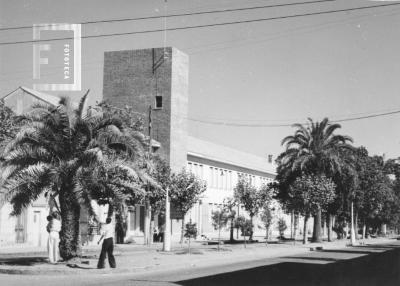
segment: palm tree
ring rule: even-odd
[[[294,124],[293,127],[297,129],[294,134],[283,139],[281,144],[286,146],[286,150],[279,156],[280,167],[285,173],[284,177],[293,179],[303,173],[319,175],[324,175],[328,177],[332,177],[334,173],[341,172],[344,162],[340,151],[344,149],[353,149],[348,143],[353,142],[351,138],[347,136],[334,134],[335,130],[341,128],[341,124],[331,124],[326,117],[320,122],[315,122],[309,118],[306,126],[299,124]],[[314,226],[313,241],[317,242],[321,242],[321,209],[319,209],[314,218]]]
[[[58,198],[62,221],[60,248],[61,257],[65,260],[78,256],[80,251],[79,240],[79,224],[80,210],[83,203],[91,210],[91,198],[104,199],[108,202],[114,198],[124,199],[123,190],[130,190],[134,192],[139,189],[134,183],[136,174],[135,169],[126,165],[127,161],[110,164],[108,158],[126,157],[132,163],[139,157],[142,152],[143,135],[133,132],[124,132],[121,121],[117,118],[101,112],[84,114],[84,108],[88,93],[81,98],[78,108],[74,109],[67,98],[61,98],[58,107],[36,104],[31,111],[21,117],[26,123],[20,130],[16,137],[7,146],[4,152],[4,186],[6,190],[5,196],[13,206],[12,214],[16,215],[42,195]],[[122,177],[121,169],[127,170]],[[123,189],[119,194],[116,189]]]

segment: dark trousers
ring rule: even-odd
[[[97,267],[99,268],[103,268],[105,267],[105,263],[106,253],[107,255],[109,264],[111,268],[115,268],[116,266],[115,257],[114,259],[113,251],[114,247],[113,242],[113,238],[108,238],[103,240],[102,248],[98,263]]]

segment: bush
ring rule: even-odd
[[[186,224],[185,229],[184,237],[189,238],[195,238],[196,240],[197,234],[197,230],[196,223],[192,223],[190,222]]]

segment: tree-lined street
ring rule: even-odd
[[[11,285],[268,285],[400,285],[400,99],[398,95],[400,71],[400,1],[283,0],[264,1],[224,0],[160,0],[130,1],[126,0],[12,1],[0,0],[0,285]]]

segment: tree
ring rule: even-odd
[[[394,190],[394,185],[388,176],[387,172],[390,172],[384,162],[382,157],[378,156],[371,157],[365,152],[358,155],[357,159],[358,165],[357,164],[358,172],[359,186],[354,196],[355,203],[357,212],[359,217],[363,223],[363,237],[365,236],[365,232],[369,227],[378,228],[384,223],[390,223],[391,218],[393,213],[396,213],[395,207],[396,197]]]
[[[117,107],[111,104],[106,100],[101,102],[93,108],[89,106],[89,110],[93,110],[97,112],[103,113],[113,116],[111,117],[119,118],[124,129],[128,129],[132,131],[144,132],[144,123],[143,116],[134,111],[133,107],[127,105],[123,108]]]
[[[287,228],[287,226],[286,221],[282,218],[281,217],[278,221],[278,227],[279,235],[280,233],[279,239],[284,239],[285,237],[284,238],[284,233]]]
[[[347,136],[334,134],[335,131],[341,127],[339,124],[331,124],[327,118],[319,122],[314,122],[311,118],[306,126],[299,124],[294,124],[293,127],[297,129],[293,135],[285,137],[282,141],[282,145],[285,145],[286,150],[278,157],[278,190],[282,193],[278,196],[284,200],[289,199],[288,195],[291,184],[304,173],[319,175],[324,175],[330,177],[337,172],[340,172],[344,164],[343,158],[340,155],[340,150],[349,149],[353,148],[347,143],[352,142],[351,138]],[[317,242],[321,241],[321,223],[322,209],[318,209],[314,216],[315,228],[314,226],[313,241]]]
[[[229,215],[224,208],[222,208],[218,210],[212,212],[212,224],[215,230],[218,230],[218,252],[220,249],[220,237],[221,229],[227,225],[229,219]]]
[[[304,214],[304,222],[303,243],[307,243],[307,221],[310,214],[315,214],[323,208],[333,201],[335,194],[335,185],[331,179],[327,178],[323,175],[304,175],[301,177],[296,179],[290,191],[289,196],[291,197],[293,204],[298,212]]]
[[[9,107],[5,106],[4,101],[5,100],[0,100],[0,123],[1,121],[0,130],[0,154],[2,154],[4,149],[8,142],[14,138],[17,132],[20,125],[16,122],[15,118],[15,114]],[[3,183],[2,180],[2,176],[0,176],[0,188]],[[0,207],[1,207],[3,203],[0,199]],[[0,165],[0,170],[2,173],[2,166]],[[1,164],[1,156],[0,158],[0,164]]]
[[[357,193],[359,182],[358,177],[357,158],[358,148],[346,150],[348,149],[339,150],[339,154],[344,163],[340,171],[338,171],[331,177],[336,186],[335,191],[335,199],[326,207],[326,220],[328,227],[328,241],[332,241],[332,234],[334,217],[336,220],[339,231],[342,225],[344,225],[347,221],[351,219],[351,213],[350,211],[352,202],[356,203],[355,199],[358,197]]]
[[[86,189],[90,182],[96,182],[95,173],[107,175],[104,182],[99,182],[99,186],[92,185],[89,190],[102,190],[107,195],[116,191],[122,183],[126,189],[132,188],[132,192],[136,191],[136,185],[132,185],[114,177],[123,169],[127,170],[125,175],[134,177],[138,175],[128,164],[114,167],[106,164],[109,158],[128,158],[132,163],[140,156],[143,148],[143,135],[132,132],[124,132],[122,124],[120,120],[103,112],[85,115],[84,108],[88,93],[81,98],[77,109],[73,109],[67,98],[61,98],[59,106],[55,107],[41,104],[34,105],[32,110],[21,117],[26,122],[17,135],[6,147],[4,160],[6,197],[13,206],[12,214],[16,215],[42,194],[47,194],[58,198],[62,220],[60,247],[60,253],[64,261],[80,255],[79,232],[79,222],[81,203],[85,203],[86,207],[91,208],[90,201],[95,196]],[[114,180],[115,184],[109,184],[110,175]],[[88,172],[94,168],[98,171]]]
[[[171,171],[169,166],[162,158],[157,155],[147,153],[143,158],[141,164],[140,164],[143,171],[151,177],[157,185],[142,184],[142,188],[145,193],[146,194],[142,203],[146,206],[145,225],[145,244],[152,243],[152,236],[148,234],[153,233],[154,225],[154,217],[158,214],[164,214],[165,208],[166,193],[171,186]]]
[[[269,236],[270,228],[272,224],[273,217],[272,212],[270,208],[264,208],[261,214],[261,219],[263,223],[266,230],[266,242],[268,242]]]
[[[236,210],[235,210],[238,204],[237,203],[234,199],[235,198],[226,198],[223,203],[224,207],[225,212],[226,211],[228,218],[230,222],[230,242],[232,243],[234,240],[233,234],[234,230],[234,222],[236,214]]]
[[[196,223],[192,223],[190,220],[190,222],[186,224],[185,228],[184,237],[188,238],[188,250],[189,254],[191,253],[190,242],[191,242],[191,238],[194,238],[194,240],[197,236],[197,230]]]
[[[252,231],[253,227],[252,221],[248,219],[247,219],[243,216],[238,216],[235,220],[235,228],[237,228],[241,230],[241,233],[244,238],[244,247],[246,247],[246,236],[250,235]]]
[[[273,186],[273,184],[264,184],[260,187],[258,196],[259,198],[259,202],[262,209],[261,218],[263,222],[266,229],[266,242],[268,241],[269,237],[270,225],[271,227],[273,217],[272,214],[273,209],[272,206],[272,202],[274,195],[275,197],[275,192]]]
[[[152,235],[154,228],[154,216],[163,211],[165,202],[165,196],[166,190],[157,186],[147,183],[143,183],[142,188],[146,195],[140,203],[145,206],[145,219],[144,224],[145,228],[144,233],[144,240],[145,244],[151,244],[153,239]],[[96,111],[104,112],[120,119],[124,129],[132,133],[137,133],[138,131],[141,135],[144,130],[144,123],[143,116],[139,115],[131,106],[125,106],[122,108],[110,104],[107,100],[102,102],[92,109]],[[147,150],[138,164],[142,171],[152,178],[155,182],[162,177],[168,176],[169,174],[165,175],[159,174],[159,171],[168,171],[163,167],[168,167],[165,162],[161,163],[163,161],[159,156],[155,156],[149,152]],[[145,140],[148,148],[148,136]]]
[[[201,196],[206,190],[206,185],[205,181],[199,179],[192,173],[183,170],[176,174],[172,174],[171,183],[172,184],[170,197],[171,203],[182,215],[182,228],[181,243],[183,242],[184,218],[186,214],[199,200]]]
[[[8,142],[9,141],[14,138],[20,126],[20,125],[15,119],[15,114],[9,107],[5,106],[4,101],[5,100],[0,100],[0,123],[1,121],[0,130],[0,152],[3,152],[4,147],[5,147]]]
[[[239,179],[237,184],[234,189],[234,196],[235,200],[241,203],[249,214],[251,223],[253,226],[253,220],[254,216],[258,213],[262,204],[260,193],[250,182],[250,180],[244,177]],[[253,228],[250,232],[249,240],[252,240],[253,236]]]

